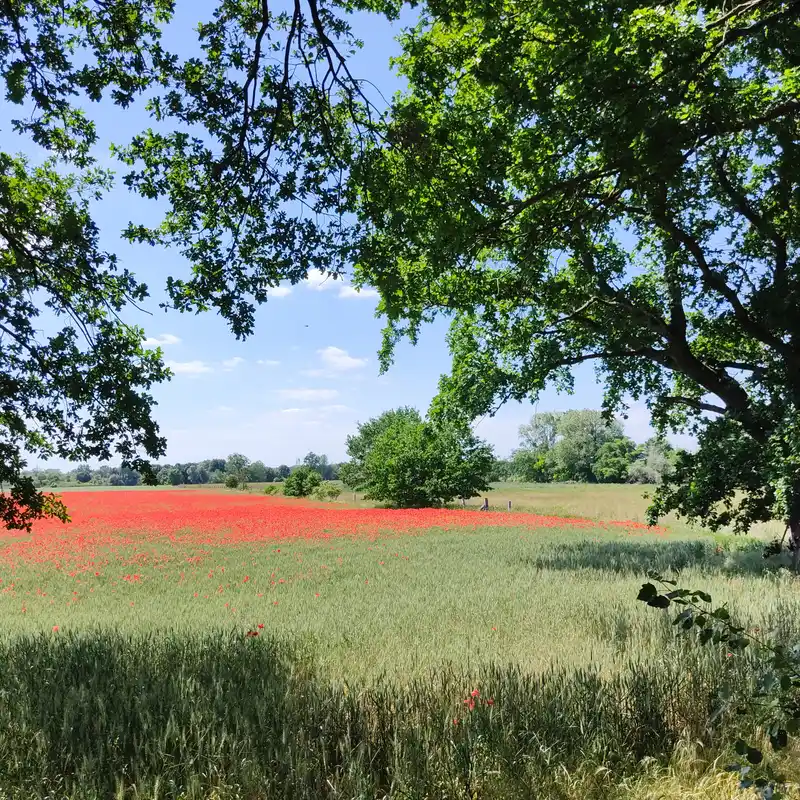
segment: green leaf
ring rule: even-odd
[[[747,759],[750,763],[755,765],[760,764],[763,760],[763,756],[762,752],[758,749],[753,747],[748,747],[746,754]]]
[[[658,589],[651,583],[644,583],[642,586],[638,594],[637,599],[641,601],[648,602],[650,601],[658,595]]]

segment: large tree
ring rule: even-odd
[[[356,7],[396,14],[399,4],[390,0],[298,0],[278,10],[266,0],[217,0],[209,19],[196,19],[197,28],[171,38],[186,43],[186,53],[167,52],[161,34],[172,21],[174,0],[0,0],[0,77],[5,87],[2,116],[6,134],[16,134],[30,159],[0,150],[0,490],[0,523],[25,528],[41,514],[67,514],[62,504],[41,494],[23,473],[26,453],[77,460],[118,456],[152,482],[156,479],[143,458],[163,455],[166,445],[151,414],[150,386],[169,377],[158,352],[143,349],[143,330],[125,323],[125,309],[146,299],[148,290],[101,245],[91,208],[113,185],[114,175],[97,160],[110,143],[100,141],[93,117],[96,100],[117,105],[119,114],[134,103],[144,104],[154,125],[126,140],[110,142],[130,189],[166,209],[162,223],[150,226],[131,219],[123,234],[129,241],[174,246],[191,264],[188,274],[165,277],[167,306],[183,312],[218,311],[239,339],[252,333],[255,308],[281,280],[300,281],[315,267],[337,275],[346,263],[352,231],[341,222],[347,195],[342,184],[355,140],[372,126],[373,109],[346,61],[357,44],[347,18]],[[44,311],[47,324],[36,324]]]
[[[453,363],[435,406],[439,414],[471,417],[490,413],[504,400],[534,397],[548,384],[571,388],[573,366],[594,362],[604,383],[606,411],[623,410],[629,400],[646,400],[659,427],[694,431],[700,448],[680,456],[674,474],[660,488],[652,511],[659,515],[673,509],[713,527],[731,524],[742,531],[758,520],[783,519],[800,546],[800,25],[800,2],[793,0],[651,2],[631,0],[586,3],[501,0],[452,0],[429,8],[416,28],[405,35],[399,67],[409,87],[392,105],[389,144],[372,146],[359,167],[362,220],[371,228],[360,244],[359,277],[379,288],[388,325],[383,356],[388,365],[394,343],[441,313],[453,316],[449,337]]]
[[[343,481],[350,487],[363,489],[365,497],[399,507],[437,506],[459,498],[469,498],[488,488],[488,482],[494,463],[493,451],[486,443],[476,437],[468,427],[451,423],[435,424],[422,419],[416,409],[405,407],[390,411],[359,425],[358,433],[348,438],[348,453],[354,460],[341,468]]]

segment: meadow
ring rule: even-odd
[[[370,508],[365,502],[325,504],[222,491],[188,490],[69,492],[72,524],[40,523],[31,536],[4,534],[0,549],[0,797],[373,798],[381,797],[454,798],[735,797],[735,780],[722,770],[731,740],[753,720],[724,715],[709,723],[718,685],[726,683],[745,691],[758,677],[751,655],[699,649],[675,635],[670,618],[634,599],[648,569],[679,575],[683,584],[705,588],[740,620],[787,640],[797,637],[798,597],[793,577],[761,559],[762,538],[710,534],[674,523],[647,529],[640,486],[501,486],[494,488],[492,499],[513,495],[513,513],[453,509],[400,511]]]

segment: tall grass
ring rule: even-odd
[[[741,720],[722,718],[709,727],[714,685],[735,675],[738,685],[749,681],[749,662],[672,644],[658,662],[642,663],[631,657],[617,676],[605,677],[592,667],[528,674],[513,665],[487,667],[475,675],[447,665],[402,684],[391,680],[354,684],[322,678],[315,672],[312,652],[265,635],[252,638],[227,633],[135,635],[98,631],[66,636],[22,636],[0,645],[0,793],[13,797],[109,798],[113,795],[172,798],[231,797],[266,798],[509,798],[606,797],[614,785],[640,772],[643,758],[666,764],[678,741],[701,742],[710,755]],[[665,642],[671,632],[657,622]]]

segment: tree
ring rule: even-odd
[[[290,467],[282,463],[277,469],[277,475],[280,480],[284,480],[290,475],[291,471]]]
[[[591,4],[529,2],[506,14],[501,0],[477,4],[462,2],[429,12],[419,27],[405,34],[399,65],[408,87],[393,103],[386,130],[414,130],[401,147],[378,143],[367,148],[355,177],[364,183],[359,210],[365,229],[358,246],[358,280],[378,287],[388,324],[382,362],[388,366],[395,341],[443,313],[453,316],[448,342],[453,356],[452,372],[442,380],[434,414],[468,419],[491,412],[506,399],[535,398],[548,383],[569,389],[574,365],[594,362],[605,387],[604,410],[623,411],[630,398],[646,400],[658,430],[693,431],[700,446],[683,454],[655,495],[651,519],[673,510],[714,528],[732,524],[737,531],[769,518],[785,521],[800,560],[800,293],[800,144],[797,133],[800,99],[796,84],[798,4],[757,2],[730,5],[708,0],[659,6],[601,1]]]
[[[283,486],[283,495],[291,497],[306,497],[322,484],[321,474],[307,465],[302,465],[293,471],[285,480]]]
[[[593,471],[596,481],[603,483],[625,483],[629,478],[629,472],[636,454],[636,444],[627,437],[621,437],[606,442],[598,449],[593,466]]]
[[[264,482],[272,482],[276,480],[278,475],[277,470],[272,467],[265,467],[264,476]]]
[[[250,463],[249,459],[241,454],[235,453],[227,457],[225,471],[226,475],[231,475],[237,478],[237,485],[246,484],[248,477],[248,470]]]
[[[592,482],[596,481],[594,465],[601,447],[606,443],[623,437],[622,425],[615,419],[607,420],[599,410],[571,410],[559,416],[557,426],[557,439],[549,455],[552,461],[554,480]]]
[[[672,474],[677,454],[674,448],[665,440],[653,436],[641,447],[636,459],[630,466],[628,479],[632,482],[639,483],[656,484],[661,482],[666,477]]]
[[[514,476],[525,482],[544,483],[553,481],[553,466],[550,451],[520,448],[513,452],[511,462]]]
[[[350,461],[341,466],[339,470],[340,479],[351,489],[361,489],[367,480],[364,470],[364,466],[367,455],[370,451],[379,437],[396,423],[401,423],[409,422],[417,424],[422,423],[422,418],[416,409],[409,407],[401,407],[385,412],[363,423],[357,423],[357,433],[349,435],[346,440],[346,448]]]
[[[92,112],[101,97],[123,110],[138,102],[156,122],[131,140],[112,142],[112,152],[123,168],[121,179],[130,190],[160,204],[165,218],[154,225],[131,219],[123,234],[129,242],[172,246],[193,265],[189,277],[166,278],[164,307],[187,311],[216,310],[240,339],[253,332],[255,309],[281,281],[299,282],[314,268],[339,276],[349,258],[353,233],[340,223],[348,194],[340,183],[355,152],[349,131],[373,128],[374,112],[345,59],[359,45],[347,24],[352,3],[300,0],[286,13],[276,13],[268,4],[219,1],[209,9],[210,21],[190,20],[197,38],[184,55],[167,51],[160,34],[172,22],[173,0],[116,0],[112,3],[47,2],[5,2],[0,20],[0,70],[7,106],[8,130],[20,137],[21,149],[42,151],[38,165],[0,150],[0,456],[0,520],[9,527],[26,528],[40,516],[67,517],[63,503],[39,492],[24,471],[26,454],[80,460],[118,455],[149,482],[157,480],[145,459],[162,456],[167,445],[151,415],[150,386],[170,378],[160,351],[143,347],[144,331],[123,321],[125,309],[146,300],[148,288],[103,248],[91,209],[114,185],[114,173],[97,161],[98,152],[108,154],[107,142],[100,142]],[[401,3],[381,0],[360,5],[395,16]],[[36,324],[43,310],[56,319],[57,326]],[[173,30],[173,41],[187,38]]]
[[[205,468],[200,464],[193,463],[185,465],[185,472],[186,482],[190,484],[203,484],[207,483],[209,479],[209,475]]]
[[[303,464],[314,470],[324,477],[329,465],[327,455],[318,455],[312,451],[305,456],[303,460]]]
[[[453,424],[436,425],[423,421],[413,409],[398,409],[359,426],[359,434],[351,438],[355,444],[353,451],[359,455],[359,462],[353,462],[353,474],[358,482],[368,498],[400,507],[438,506],[459,497],[469,498],[487,489],[494,458],[491,448],[472,434],[468,428]],[[360,438],[366,430],[366,438]],[[348,438],[348,450],[352,444]]]
[[[247,479],[253,482],[267,482],[267,469],[262,461],[256,461],[248,465],[246,469]]]
[[[90,467],[86,464],[80,464],[76,469],[74,473],[76,481],[80,483],[87,483],[91,481],[92,477],[92,473]]]
[[[521,425],[519,429],[520,448],[540,452],[550,451],[555,445],[558,437],[558,424],[562,414],[558,412],[541,412],[533,415],[529,423]]]

